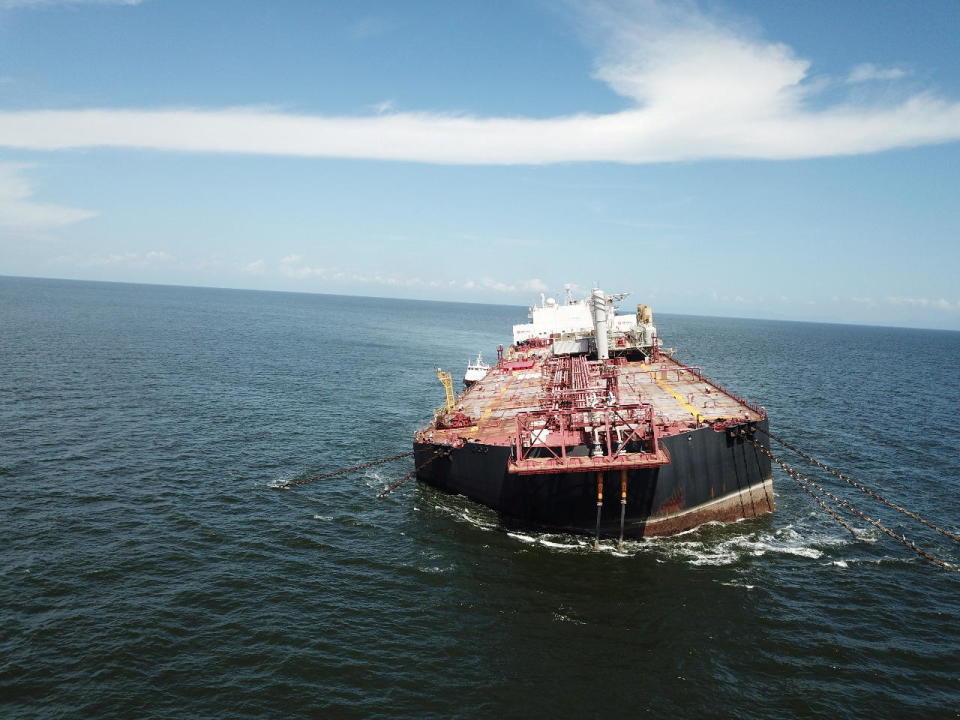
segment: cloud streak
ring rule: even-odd
[[[131,6],[140,4],[144,0],[0,0],[0,9],[27,8],[33,8],[54,6],[99,5],[114,5]]]
[[[113,253],[83,257],[65,255],[55,258],[55,262],[77,268],[117,267],[128,269],[140,269],[164,267],[169,267],[180,263],[176,257],[164,251],[152,250],[142,253],[133,252]]]
[[[927,91],[884,105],[849,99],[825,105],[817,102],[818,83],[809,81],[810,64],[785,45],[766,41],[738,27],[711,19],[687,5],[641,2],[628,5],[590,4],[581,11],[585,26],[600,42],[595,76],[627,101],[625,110],[606,114],[585,113],[551,118],[495,117],[429,112],[385,112],[376,116],[303,115],[248,108],[204,109],[107,109],[0,112],[0,147],[45,151],[106,147],[188,152],[375,159],[444,164],[544,164],[574,162],[648,163],[722,158],[787,159],[860,154],[960,139],[960,104]],[[865,64],[855,68],[847,80],[896,79],[896,73]]]
[[[262,276],[280,276],[300,281],[335,283],[345,282],[394,287],[460,289],[475,291],[490,291],[503,295],[546,292],[550,287],[540,278],[530,278],[506,282],[486,276],[479,279],[460,280],[431,278],[427,279],[417,276],[391,272],[372,271],[366,272],[339,268],[323,267],[308,264],[301,254],[289,254],[272,263],[259,259],[242,266],[241,271],[247,274]]]
[[[39,202],[33,199],[34,191],[33,185],[24,175],[24,171],[30,169],[33,165],[18,163],[0,163],[0,228],[23,230],[42,230],[70,224],[96,216],[96,212],[48,203]]]
[[[909,75],[908,71],[896,67],[882,68],[870,63],[863,63],[854,67],[846,78],[846,82],[852,84],[873,81],[888,81],[901,79]]]

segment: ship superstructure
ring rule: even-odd
[[[530,310],[530,322],[513,326],[514,344],[498,353],[498,362],[458,398],[450,398],[427,427],[417,433],[414,444],[419,466],[438,452],[437,460],[424,464],[417,478],[442,489],[464,495],[498,510],[506,518],[550,528],[631,536],[674,534],[711,520],[729,521],[773,511],[770,462],[746,437],[763,444],[767,422],[766,411],[707,379],[700,369],[682,364],[662,349],[650,306],[638,304],[636,313],[618,315],[615,306],[626,294],[609,295],[595,288],[586,300],[559,302],[545,298]]]

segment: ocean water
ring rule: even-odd
[[[728,525],[709,525],[679,537],[591,550],[589,538],[502,529],[490,510],[411,482],[384,501],[375,493],[411,469],[407,460],[281,492],[275,484],[402,452],[443,396],[433,370],[440,365],[459,374],[468,359],[508,341],[510,324],[526,321],[523,308],[316,295],[0,278],[0,718],[560,718],[613,717],[858,718],[957,717],[960,706],[960,576],[934,567],[861,520],[853,520],[864,538],[856,541],[824,514],[783,473],[774,472],[778,511],[771,517]],[[953,531],[960,530],[960,333],[664,315],[656,318],[661,335],[682,359],[769,409],[773,431]],[[960,563],[960,547],[821,474],[815,476],[877,518],[950,562]]]

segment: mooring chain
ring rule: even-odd
[[[788,475],[797,482],[798,486],[806,493],[826,512],[839,524],[845,528],[855,539],[860,540],[861,538],[849,524],[837,513],[832,509],[819,497],[811,490],[805,478],[798,472],[787,470]]]
[[[857,540],[861,539],[852,527],[838,514],[823,502],[823,500],[811,491],[810,486],[811,481],[800,473],[789,467],[782,465],[787,474],[795,481],[802,490],[806,493],[826,512],[839,524],[842,526]],[[749,436],[745,436],[755,447],[760,450],[772,460],[779,462],[768,450],[768,449],[757,443]]]
[[[796,475],[802,478],[812,486],[830,498],[836,503],[874,526],[892,538],[896,540],[922,557],[946,570],[959,571],[956,567],[938,558],[909,540],[905,536],[899,535],[876,520],[868,516],[853,506],[848,502],[838,497],[808,477],[804,475],[774,455],[765,447],[748,437],[747,439],[758,449],[792,476]]]
[[[378,499],[382,499],[397,489],[411,479],[422,469],[438,458],[449,454],[451,450],[444,448],[437,451],[430,457],[405,476],[387,487],[377,495]]]
[[[865,486],[835,469],[817,460],[787,441],[761,428],[756,428],[782,445],[827,472],[880,501],[892,508],[908,516],[960,544],[960,536],[933,523],[913,512],[891,501],[870,488]]]
[[[274,486],[277,489],[287,489],[315,481],[325,479],[339,475],[358,471],[407,457],[413,455],[413,450],[393,456],[365,463],[355,466],[339,470],[322,475],[310,477],[292,481]]]

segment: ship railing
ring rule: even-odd
[[[527,460],[542,452],[561,462],[568,458],[567,447],[587,444],[596,450],[596,440],[603,438],[599,448],[602,455],[611,458],[635,454],[628,449],[637,445],[646,446],[641,454],[659,454],[659,432],[654,420],[654,409],[649,403],[592,408],[554,409],[517,413],[513,446],[514,461]]]

